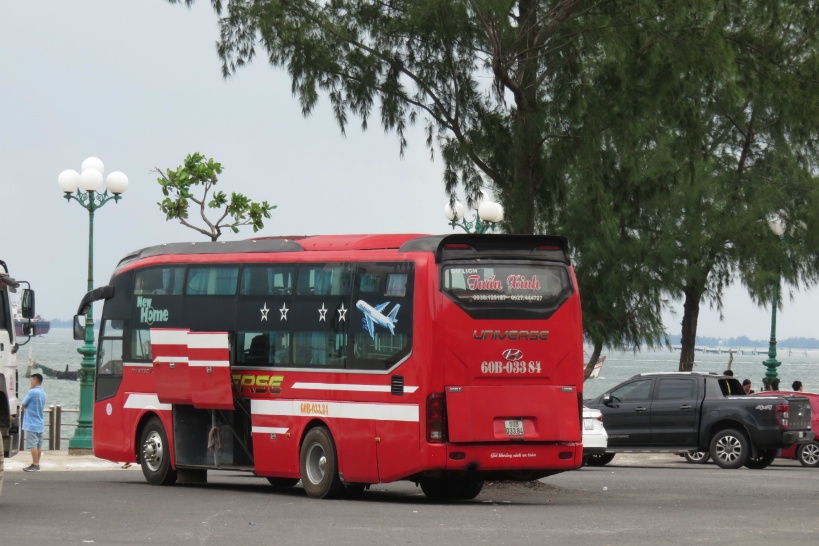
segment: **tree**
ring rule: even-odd
[[[213,190],[222,171],[222,165],[198,153],[187,155],[184,163],[175,170],[169,169],[165,172],[158,168],[154,170],[161,176],[157,180],[161,187],[165,199],[157,204],[166,215],[167,220],[178,219],[180,223],[205,235],[216,241],[221,235],[223,229],[229,229],[238,234],[240,226],[251,225],[255,233],[264,227],[263,219],[269,219],[271,210],[275,209],[277,205],[270,205],[265,201],[258,203],[239,193],[232,193],[229,200],[224,192]],[[201,218],[207,228],[197,227],[188,221],[191,203],[198,205]],[[206,214],[206,208],[220,210],[221,215],[215,220],[210,220]],[[196,197],[193,192],[197,186],[201,186],[201,197]]]
[[[681,371],[693,369],[698,312],[703,301],[721,309],[721,293],[738,278],[749,290],[751,297],[762,303],[771,301],[772,289],[780,274],[791,284],[812,284],[817,277],[817,181],[819,105],[811,83],[819,79],[817,56],[817,19],[809,16],[812,2],[780,4],[751,1],[729,2],[730,10],[721,2],[675,3],[644,12],[644,23],[617,30],[621,41],[611,39],[601,55],[582,58],[581,82],[590,81],[581,91],[586,107],[573,124],[583,127],[571,183],[582,190],[569,193],[568,208],[579,195],[581,205],[565,215],[576,219],[577,209],[596,212],[580,244],[578,276],[584,279],[583,267],[591,261],[581,256],[592,249],[614,276],[623,271],[617,258],[630,259],[633,270],[625,274],[647,283],[644,289],[609,277],[608,283],[633,293],[655,308],[661,300],[651,279],[659,280],[669,297],[683,299]],[[626,317],[627,300],[583,311],[588,333],[600,316],[606,321],[605,332],[628,340],[627,329],[618,333],[617,316]],[[790,226],[798,226],[785,247],[769,231],[765,218],[781,209]],[[605,284],[587,276],[581,289],[596,286],[595,300],[608,295]],[[612,208],[619,224],[607,215]],[[617,232],[629,235],[625,243]]]
[[[508,212],[504,231],[534,234],[539,216],[551,214],[553,200],[561,193],[553,174],[550,141],[569,137],[546,106],[553,98],[549,91],[554,73],[564,62],[561,50],[581,33],[596,31],[586,20],[596,7],[612,3],[608,0],[524,0],[504,2],[493,0],[369,0],[333,0],[326,2],[307,0],[212,0],[213,9],[220,15],[221,34],[217,47],[226,78],[253,60],[260,45],[272,66],[287,69],[304,114],[311,113],[323,91],[329,100],[343,133],[351,116],[357,116],[365,129],[377,102],[380,107],[380,121],[385,130],[397,132],[401,153],[407,144],[406,128],[422,119],[426,129],[426,144],[434,154],[438,149],[443,160],[445,189],[453,196],[461,185],[471,198],[488,182]]]
[[[819,102],[814,90],[819,74],[816,52],[819,45],[819,23],[811,12],[816,9],[812,2],[773,3],[750,0],[735,3],[742,9],[714,10],[699,14],[698,19],[709,22],[718,38],[710,43],[727,51],[723,58],[731,61],[699,75],[699,92],[689,94],[687,114],[670,127],[681,137],[677,155],[683,174],[672,198],[666,227],[678,240],[679,251],[672,265],[679,273],[683,309],[680,370],[692,370],[699,308],[703,300],[721,310],[721,293],[737,276],[758,302],[771,302],[773,279],[783,275],[788,282],[810,285],[818,276],[815,241],[818,230],[815,198],[817,190]],[[768,229],[766,218],[782,209],[792,225],[808,225],[811,233],[793,240],[786,260],[780,242]]]

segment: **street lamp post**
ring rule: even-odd
[[[453,229],[459,227],[468,233],[477,234],[484,234],[488,229],[493,229],[497,224],[503,220],[503,208],[500,204],[489,201],[483,201],[481,193],[476,202],[476,214],[472,221],[467,220],[464,216],[464,207],[460,202],[446,203],[444,211],[445,215]]]
[[[772,390],[771,386],[773,381],[778,379],[777,369],[781,364],[776,358],[776,315],[779,299],[779,294],[781,279],[778,273],[772,299],[771,326],[771,331],[769,344],[768,357],[763,363],[766,368],[765,376],[763,378],[763,390]],[[775,216],[768,219],[770,230],[785,243],[785,225],[780,216]]]
[[[118,201],[127,188],[128,180],[124,173],[117,171],[110,173],[105,181],[107,186],[103,193],[99,192],[103,183],[104,166],[101,160],[95,157],[89,157],[82,164],[81,174],[71,170],[62,171],[58,177],[58,184],[68,202],[74,200],[89,212],[88,262],[88,276],[87,291],[93,290],[93,226],[94,212],[110,201]],[[86,315],[84,346],[76,350],[83,355],[79,376],[80,380],[80,409],[75,433],[69,442],[69,454],[82,454],[92,449],[92,415],[96,349],[94,343],[93,320],[92,305]]]

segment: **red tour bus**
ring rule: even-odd
[[[580,300],[564,237],[467,234],[433,236],[397,234],[288,237],[229,242],[177,243],[146,248],[124,257],[107,285],[88,293],[79,307],[82,315],[93,301],[104,299],[96,367],[93,439],[94,455],[117,462],[139,462],[149,484],[171,484],[178,480],[204,482],[208,469],[247,470],[278,487],[291,487],[300,481],[310,497],[330,498],[364,490],[369,484],[406,480],[418,483],[428,498],[471,499],[478,495],[485,480],[532,480],[581,466],[583,356]]]

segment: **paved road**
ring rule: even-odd
[[[437,544],[442,545],[509,544],[743,544],[816,544],[819,540],[819,470],[803,468],[792,461],[779,461],[766,470],[723,470],[713,465],[689,465],[670,455],[619,455],[611,465],[561,474],[529,485],[498,483],[488,485],[474,502],[431,504],[412,483],[400,483],[374,486],[358,500],[320,501],[307,498],[300,486],[277,493],[262,479],[235,472],[210,472],[208,485],[195,486],[153,487],[144,483],[139,467],[110,469],[113,463],[98,463],[97,471],[57,470],[29,473],[7,468],[5,488],[0,503],[0,544],[174,544]]]

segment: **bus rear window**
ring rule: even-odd
[[[467,307],[539,308],[557,306],[571,294],[572,290],[570,278],[565,267],[558,265],[516,264],[494,264],[449,265],[443,267],[443,288],[452,298]]]

